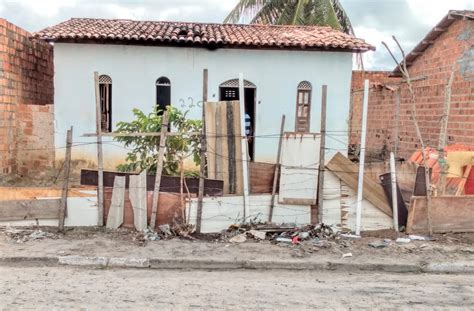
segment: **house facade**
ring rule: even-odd
[[[137,108],[147,113],[152,111],[156,105],[161,106],[171,105],[188,112],[187,117],[197,119],[201,118],[203,91],[203,70],[208,68],[208,101],[238,100],[238,77],[241,72],[245,80],[245,109],[251,119],[254,138],[253,160],[273,163],[276,157],[281,116],[286,115],[286,132],[320,132],[321,89],[323,85],[328,85],[327,132],[337,133],[348,132],[350,89],[352,70],[352,53],[374,49],[364,41],[325,27],[261,26],[184,23],[144,22],[126,20],[72,19],[39,32],[35,35],[54,43],[55,87],[55,117],[56,127],[55,144],[62,147],[65,143],[65,132],[70,126],[74,126],[74,142],[83,144],[73,152],[73,158],[95,162],[96,156],[95,138],[80,137],[85,133],[95,132],[95,94],[93,72],[99,72],[104,131],[114,131],[116,122],[132,120],[132,108]],[[106,168],[113,168],[124,160],[127,151],[122,145],[107,139],[104,143],[104,161]],[[340,151],[347,153],[348,138],[339,135],[334,139],[327,138],[327,148],[330,153]],[[61,152],[57,152],[57,158],[63,158]]]
[[[474,145],[474,11],[450,11],[406,57],[407,64],[416,98],[416,106],[421,134],[427,146],[438,149],[442,120],[446,97],[450,99],[447,135],[447,144],[457,144]],[[360,131],[361,127],[364,79],[369,79],[371,83],[368,111],[367,140],[367,155],[371,158],[387,159],[390,151],[397,151],[398,157],[408,159],[412,153],[421,148],[411,116],[411,96],[406,82],[402,80],[400,71],[397,67],[393,72],[365,72],[357,71],[353,73],[351,103],[350,144],[357,147],[360,143]],[[451,87],[451,95],[446,91],[452,72],[454,77]]]

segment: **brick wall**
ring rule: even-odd
[[[53,64],[53,50],[50,44],[30,38],[30,33],[0,18],[0,175],[13,174],[26,175],[36,172],[40,172],[54,164],[54,150],[53,77],[54,73]]]
[[[452,98],[448,129],[448,144],[457,143],[474,145],[474,21],[464,20],[457,20],[442,34],[435,41],[423,54],[419,56],[409,68],[411,78],[427,77],[413,82],[417,103],[417,111],[420,128],[426,144],[433,147],[437,147],[440,134],[440,123],[443,111],[446,86],[454,63],[456,72],[454,82],[452,86]],[[387,72],[353,72],[350,143],[356,145],[360,145],[360,130],[362,103],[362,90],[364,77],[371,81],[368,115],[367,150],[368,157],[386,158],[389,151],[393,150],[396,140],[395,133],[397,126],[395,122],[397,95],[400,91],[400,120],[398,125],[399,131],[399,149],[398,156],[406,158],[420,146],[411,117],[411,106],[410,95],[406,83],[400,83],[400,78],[389,78]]]

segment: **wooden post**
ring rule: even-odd
[[[322,85],[322,94],[321,117],[321,126],[320,130],[321,136],[320,150],[319,165],[317,192],[318,219],[319,223],[323,223],[323,201],[324,184],[325,162],[326,140],[326,121],[327,99],[327,85]]]
[[[198,197],[198,201],[196,221],[196,232],[201,233],[202,212],[203,208],[204,186],[206,169],[206,157],[207,147],[206,136],[205,113],[205,104],[208,99],[208,69],[203,69],[203,93],[202,116],[202,132],[200,141],[201,149],[201,159],[199,179]]]
[[[104,198],[103,175],[103,158],[102,141],[101,114],[100,94],[99,79],[99,74],[94,71],[95,92],[96,108],[96,125],[97,143],[98,165],[98,197],[97,195],[98,203],[98,226],[104,226]]]
[[[246,135],[245,112],[245,91],[243,74],[241,72],[239,75],[239,103],[240,107],[241,129],[241,156],[243,175],[243,188],[244,210],[244,223],[246,218],[250,216],[249,189],[249,178],[248,165],[248,143]]]
[[[60,206],[59,213],[59,224],[58,228],[60,232],[64,232],[64,227],[65,219],[67,204],[67,199],[69,180],[70,171],[71,155],[72,141],[73,127],[71,126],[70,130],[67,131],[66,152],[65,157],[65,161],[64,165],[65,169],[64,171],[65,173]]]
[[[391,179],[392,201],[393,221],[395,232],[399,232],[398,213],[398,198],[397,185],[396,172],[395,161],[395,157],[393,152],[391,152],[390,155],[390,171]]]
[[[399,142],[399,130],[401,102],[401,87],[399,87],[396,92],[396,106],[395,125],[394,144],[394,155],[397,159],[398,156]]]
[[[161,179],[163,168],[164,152],[165,154],[166,141],[168,129],[168,124],[169,120],[168,111],[164,111],[162,118],[161,132],[157,160],[157,165],[155,181],[152,203],[152,212],[151,216],[150,225],[151,230],[155,230],[156,222],[157,211],[159,199],[159,193],[160,189]]]
[[[274,205],[275,205],[275,198],[278,179],[279,171],[280,173],[281,159],[281,151],[284,133],[286,115],[283,115],[281,121],[281,126],[279,140],[276,163],[274,173],[272,191],[271,201],[269,215],[269,216],[268,220],[270,224],[272,221]]]
[[[364,96],[362,117],[361,144],[359,162],[358,190],[357,195],[356,218],[356,235],[360,235],[361,227],[362,210],[363,190],[364,175],[365,163],[366,139],[367,119],[368,104],[369,92],[369,80],[365,80],[364,89]]]

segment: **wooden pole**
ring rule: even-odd
[[[275,202],[275,198],[278,179],[279,171],[280,173],[281,159],[281,152],[284,133],[286,115],[282,115],[280,132],[276,163],[274,173],[272,191],[271,201],[269,215],[268,221],[271,223],[272,221],[273,213]]]
[[[447,170],[447,165],[445,155],[445,148],[447,144],[447,137],[448,125],[450,110],[451,103],[452,85],[454,80],[455,74],[456,62],[452,69],[451,74],[446,86],[444,103],[443,114],[441,124],[440,134],[438,148],[438,161],[441,167],[441,172],[440,177],[439,188],[441,195],[445,195],[445,190]]]
[[[98,203],[98,226],[104,226],[104,197],[103,174],[103,155],[102,144],[101,111],[100,97],[99,74],[96,72],[94,72],[95,89],[96,109],[96,123],[97,143],[98,165],[98,197],[97,195]]]
[[[401,87],[399,87],[396,92],[396,106],[395,125],[394,144],[394,155],[397,159],[398,156],[399,142],[399,127],[400,119],[401,99]]]
[[[201,158],[199,180],[198,197],[198,201],[196,223],[196,232],[199,233],[201,232],[202,213],[203,208],[204,186],[206,170],[206,159],[207,147],[206,136],[205,113],[205,104],[208,99],[208,69],[203,69],[203,93],[202,116],[202,133],[200,141],[201,149]]]
[[[65,214],[66,216],[67,200],[68,190],[70,170],[71,156],[72,141],[73,127],[71,126],[70,130],[67,131],[66,151],[65,158],[65,164],[64,162],[65,170],[64,182],[63,186],[60,206],[59,213],[59,224],[58,228],[60,232],[64,232]]]
[[[151,216],[150,225],[151,230],[155,230],[157,213],[159,198],[159,193],[160,189],[161,179],[163,168],[164,155],[165,151],[167,134],[168,130],[168,126],[169,118],[168,111],[164,111],[162,118],[161,132],[157,160],[157,165],[155,181],[152,203],[152,212]]]
[[[241,72],[239,75],[239,96],[241,127],[241,155],[243,175],[243,188],[244,210],[244,222],[250,215],[249,190],[249,183],[248,160],[248,143],[246,135],[245,114],[245,91],[243,74]]]
[[[390,155],[390,169],[391,181],[392,201],[393,221],[395,232],[399,232],[398,213],[398,201],[397,184],[396,173],[395,160],[395,156],[393,152],[391,152]]]
[[[365,165],[366,138],[367,120],[368,103],[369,91],[369,80],[365,80],[364,89],[364,96],[362,118],[361,143],[359,162],[358,190],[357,195],[356,220],[356,235],[360,235],[361,229],[362,208],[363,192],[364,173]]]
[[[327,85],[322,85],[322,93],[321,116],[321,129],[320,127],[321,138],[320,149],[318,178],[317,193],[318,219],[319,223],[323,223],[323,201],[324,203],[323,196],[324,184],[325,162],[326,140],[326,121],[327,99]]]

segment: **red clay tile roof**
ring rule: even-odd
[[[54,26],[46,28],[33,34],[35,36],[52,42],[92,42],[134,44],[150,45],[199,46],[210,48],[256,48],[317,49],[326,49],[359,52],[363,52],[376,49],[361,39],[355,38],[342,32],[334,30],[328,27],[310,26],[281,26],[259,25],[213,24],[199,23],[140,21],[108,19],[74,18]]]
[[[411,65],[424,51],[428,49],[439,36],[446,31],[448,27],[452,25],[455,21],[461,19],[474,20],[474,11],[468,10],[450,10],[446,16],[435,26],[415,48],[408,54],[407,54],[405,59],[407,64],[407,68],[411,66]],[[392,76],[402,77],[402,74],[398,65],[392,72]]]

